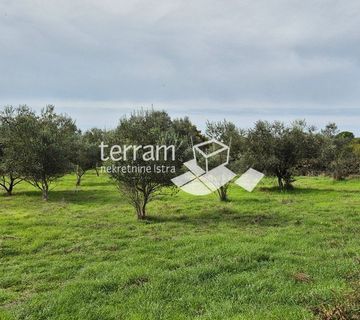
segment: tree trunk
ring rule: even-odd
[[[137,216],[138,220],[142,220],[146,219],[146,209],[147,201],[145,201],[141,204],[138,204],[136,208]]]
[[[138,220],[145,220],[146,217],[145,214],[139,213],[141,214],[138,214],[137,218],[138,216]]]
[[[283,190],[284,189],[283,180],[282,182],[282,177],[278,176],[277,179],[278,177],[278,185],[280,190]]]
[[[45,178],[42,182],[42,197],[44,201],[47,201],[48,199],[49,187],[48,183],[46,179]]]
[[[146,213],[144,209],[143,208],[139,208],[137,211],[137,216],[138,220],[144,220],[146,217]]]
[[[218,192],[219,197],[220,201],[226,201],[228,200],[227,195],[227,186],[223,186],[221,187],[217,190]]]
[[[14,187],[14,180],[11,179],[11,180],[8,187],[6,189],[6,193],[7,191],[6,195],[8,196],[12,196],[12,192]]]
[[[76,187],[79,187],[81,184],[81,178],[83,177],[78,175],[77,178]]]
[[[78,165],[77,164],[76,173],[77,178],[76,187],[79,187],[81,184],[81,179],[82,177],[85,173],[85,171]]]
[[[42,192],[42,199],[45,201],[49,200],[48,199],[48,190],[47,189],[43,189]]]
[[[12,194],[13,189],[15,185],[15,180],[17,180],[13,178],[11,174],[9,179],[8,186],[5,180],[5,178],[4,177],[4,181],[5,182],[1,183],[1,186],[5,189],[6,193],[6,196],[11,196]]]

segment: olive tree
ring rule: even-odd
[[[224,143],[230,147],[230,159],[228,167],[235,172],[240,170],[240,159],[242,151],[244,151],[245,143],[245,132],[237,127],[233,123],[226,120],[222,121],[214,122],[207,121],[205,133],[207,137],[220,141]],[[217,190],[219,197],[220,201],[228,201],[228,188],[231,183],[227,183],[221,187]]]
[[[257,168],[268,175],[277,177],[280,190],[293,189],[294,176],[306,161],[315,156],[316,146],[314,136],[314,127],[308,127],[304,121],[297,121],[288,126],[281,122],[276,121],[272,123],[265,121],[258,121],[253,128],[249,130],[247,140],[246,160],[249,165]]]
[[[85,133],[86,134],[78,134],[76,144],[76,149],[74,152],[74,163],[76,178],[76,185],[78,188],[81,184],[81,180],[87,171],[92,169],[96,169],[99,161],[100,161],[100,153],[99,146],[100,142],[96,143],[92,142],[89,138],[89,135]]]
[[[147,211],[147,204],[160,194],[164,188],[172,186],[171,179],[176,176],[182,165],[182,156],[185,146],[174,130],[171,119],[166,112],[162,111],[146,110],[142,110],[132,114],[130,117],[121,119],[110,140],[112,146],[108,145],[108,152],[113,152],[112,156],[103,155],[103,160],[107,160],[106,164],[112,166],[109,174],[116,183],[120,192],[135,209],[138,219],[145,219]],[[157,156],[154,155],[155,146],[163,146]],[[124,151],[120,154],[120,146],[131,146],[131,148]],[[105,151],[104,146],[102,151]]]
[[[60,177],[71,171],[72,166],[71,161],[74,156],[77,129],[73,120],[68,116],[55,113],[54,107],[49,105],[41,111],[39,116],[32,113],[28,115],[27,119],[24,124],[13,129],[20,139],[19,148],[21,151],[20,157],[24,163],[22,167],[24,178],[31,184],[42,191],[43,200],[47,200],[49,195],[50,185]]]
[[[14,187],[23,180],[19,172],[18,168],[12,160],[10,160],[14,158],[10,155],[15,151],[11,148],[7,148],[5,145],[1,144],[0,147],[0,185],[6,192],[6,196],[11,196],[13,191]]]
[[[101,142],[106,140],[111,133],[111,131],[108,131],[97,128],[91,128],[83,133],[83,139],[88,146],[92,145],[92,149],[95,145],[97,148],[97,156],[96,154],[97,159],[96,163],[93,168],[96,172],[97,176],[99,176],[99,172],[98,167],[102,166],[101,165],[100,153],[100,149],[98,147],[101,143]],[[91,152],[91,157],[95,157],[95,153]]]
[[[15,108],[11,106],[6,106],[0,113],[0,185],[6,192],[8,196],[12,195],[14,187],[23,180],[24,167],[26,166],[28,159],[24,158],[23,149],[23,137],[20,133],[22,128],[26,128],[29,124],[29,120],[36,115],[26,106],[22,106]]]
[[[322,144],[322,151],[320,161],[323,165],[323,172],[328,175],[333,177],[336,180],[341,180],[353,174],[359,174],[360,168],[360,158],[356,151],[356,139],[353,133],[345,131],[346,132],[339,132],[338,128],[335,123],[330,123],[321,131],[323,143]]]

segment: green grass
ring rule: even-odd
[[[47,203],[42,201],[40,193],[25,183],[16,188],[14,197],[0,197],[0,319],[182,319],[315,319],[321,315],[330,314],[336,307],[356,319],[359,309],[359,290],[360,260],[360,180],[336,182],[326,178],[298,178],[294,192],[282,193],[271,187],[275,182],[269,178],[250,194],[236,186],[230,188],[230,202],[220,203],[215,195],[204,197],[191,196],[180,192],[174,196],[166,195],[149,205],[149,220],[138,222],[130,206],[123,200],[107,177],[97,177],[91,173],[84,177],[82,190],[74,191],[75,176],[68,176],[58,182]]]

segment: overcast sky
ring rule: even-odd
[[[234,1],[188,0],[95,0],[0,0],[0,104],[27,104],[35,108],[54,103],[59,111],[66,112],[75,118],[80,127],[113,127],[120,116],[142,106],[164,109],[174,116],[188,115],[202,128],[206,119],[214,120],[229,119],[246,128],[258,119],[278,119],[286,121],[303,118],[320,127],[330,121],[336,121],[342,130],[352,130],[360,136],[360,0],[240,0]]]

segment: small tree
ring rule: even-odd
[[[15,186],[23,180],[18,172],[18,169],[12,160],[10,160],[14,158],[10,155],[12,152],[12,148],[8,148],[4,145],[0,145],[0,185],[6,192],[6,196],[11,196]]]
[[[28,107],[22,106],[15,108],[8,106],[0,113],[0,187],[4,188],[8,196],[12,195],[14,187],[23,180],[23,173],[27,160],[22,157],[22,143],[23,145],[22,137],[19,133],[19,129],[28,125],[28,121],[34,114]]]
[[[248,135],[246,158],[249,165],[257,167],[261,171],[269,175],[277,176],[279,189],[293,189],[294,175],[302,164],[311,157],[314,146],[311,142],[314,128],[306,126],[305,121],[299,121],[295,122],[290,126],[286,126],[280,122],[270,123],[266,121],[258,121],[253,129],[250,129]]]
[[[202,134],[200,130],[197,129],[196,125],[193,124],[187,116],[183,118],[177,118],[172,121],[172,127],[178,140],[181,141],[182,146],[181,147],[182,152],[177,151],[177,160],[183,163],[187,161],[193,157],[193,148],[192,150],[193,145],[206,141],[206,137]],[[187,168],[183,167],[184,170],[187,171]]]
[[[335,123],[330,123],[322,131],[323,144],[322,147],[322,156],[321,160],[324,165],[324,172],[336,180],[342,180],[351,175],[359,173],[360,163],[359,157],[356,152],[356,140],[353,133],[345,131],[340,133]]]
[[[145,154],[150,151],[139,148],[136,152],[136,157],[134,157],[133,149],[129,151],[126,156],[123,154],[121,159],[116,161],[109,159],[107,164],[113,166],[110,176],[115,180],[119,190],[125,197],[131,205],[135,208],[138,219],[146,219],[147,204],[160,194],[164,187],[172,186],[171,179],[176,176],[176,171],[182,166],[181,157],[173,158],[172,149],[166,149],[159,159],[154,159],[149,155]],[[119,124],[113,134],[112,141],[112,145],[131,145],[137,147],[163,145],[169,146],[173,145],[176,152],[182,153],[183,147],[173,128],[171,120],[167,113],[163,111],[148,110],[148,111],[141,110],[141,111],[134,113],[128,118],[121,119]],[[164,172],[155,170],[155,166],[158,168],[174,168],[174,170]],[[131,168],[124,171],[120,168]]]
[[[22,167],[25,179],[31,184],[42,191],[43,200],[47,200],[50,186],[55,180],[71,171],[71,161],[74,156],[76,134],[77,130],[74,121],[70,118],[64,115],[56,114],[53,106],[47,106],[41,113],[39,117],[34,114],[29,115],[26,122],[21,126],[13,128],[21,140],[18,147],[21,151],[20,157],[24,163]]]
[[[238,171],[240,166],[240,157],[245,145],[245,132],[236,127],[233,123],[225,120],[217,122],[211,122],[207,121],[206,126],[206,130],[205,132],[208,137],[215,139],[224,143],[230,147],[230,159],[228,167],[234,171]],[[220,201],[228,201],[228,188],[231,183],[227,183],[221,187],[217,190],[219,197]]]
[[[79,134],[77,140],[77,146],[75,154],[74,164],[75,168],[75,173],[77,178],[76,185],[78,188],[81,184],[81,180],[87,171],[92,169],[96,169],[97,165],[100,160],[100,151],[99,147],[100,143],[93,143],[88,139],[89,135],[83,134],[84,135]]]
[[[84,132],[83,137],[83,138],[88,145],[96,146],[97,152],[97,161],[93,169],[95,169],[97,176],[99,176],[99,174],[98,167],[101,166],[100,153],[99,145],[104,141],[108,139],[110,132],[97,128],[91,128],[91,129]],[[95,156],[91,151],[91,157]]]

